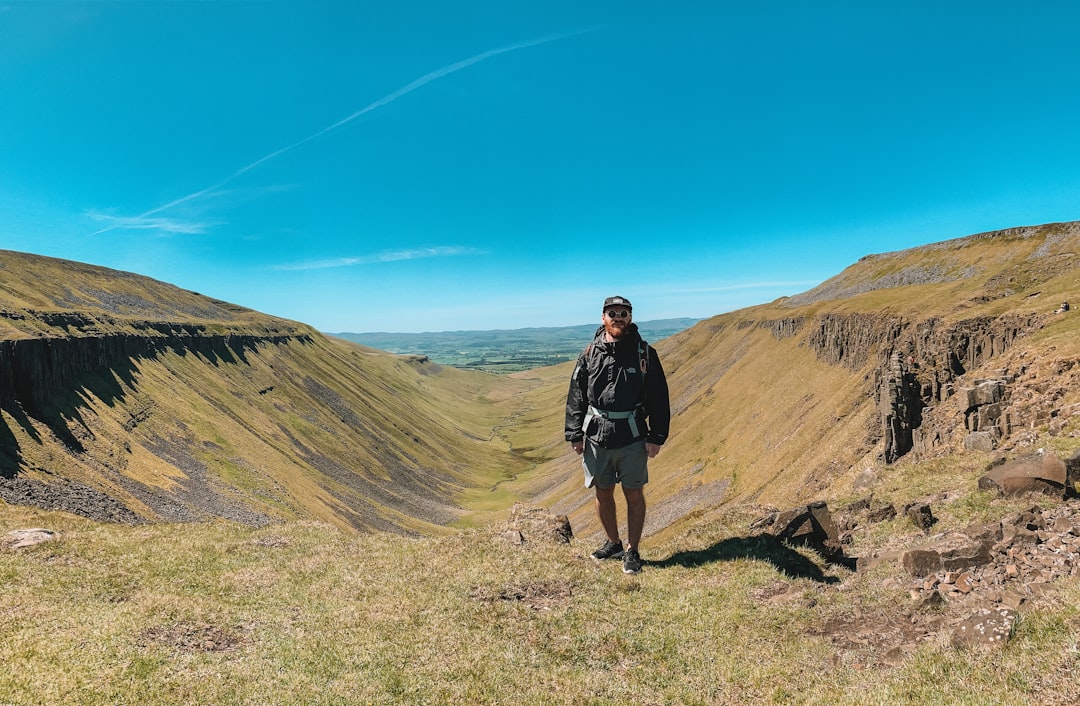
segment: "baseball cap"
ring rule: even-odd
[[[610,307],[617,306],[624,307],[629,310],[632,310],[631,302],[626,298],[619,296],[612,296],[605,299],[603,307],[604,311]]]

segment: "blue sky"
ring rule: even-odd
[[[565,325],[598,321],[603,297],[617,292],[635,301],[635,318],[705,317],[804,291],[864,256],[999,228],[1080,219],[1080,51],[1080,2],[671,2],[486,2],[0,2],[0,247],[128,270],[329,331],[425,331]]]

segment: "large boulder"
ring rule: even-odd
[[[946,535],[927,545],[903,551],[900,556],[900,562],[912,576],[927,576],[936,572],[958,570],[984,565],[992,561],[992,549],[1001,538],[1001,527],[999,523],[973,525],[962,532]]]
[[[993,451],[997,445],[997,433],[990,431],[978,431],[967,434],[963,441],[964,450],[983,452],[987,453]]]
[[[990,469],[979,481],[978,488],[986,490],[996,490],[1005,495],[1018,495],[1029,492],[1037,492],[1061,498],[1065,497],[1067,484],[1067,472],[1066,463],[1056,456],[1052,451],[1042,451],[1011,461]]]
[[[537,543],[569,543],[574,535],[568,517],[564,515],[553,515],[544,508],[519,502],[514,504],[505,527],[504,536],[514,544]]]
[[[842,553],[838,530],[825,501],[817,501],[806,505],[797,507],[786,511],[775,513],[765,520],[754,523],[754,528],[759,528],[783,542],[795,545],[810,547],[826,558],[834,558]]]

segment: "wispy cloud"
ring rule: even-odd
[[[105,232],[106,230],[123,229],[155,230],[167,233],[184,234],[202,234],[213,224],[206,222],[188,221],[172,218],[138,216],[132,217],[116,216],[92,211],[87,214],[94,220],[107,223],[107,227],[98,232]]]
[[[499,55],[545,44],[585,33],[592,30],[579,30],[577,31],[550,35],[536,39],[517,43],[486,51],[468,58],[439,68],[424,75],[347,116],[319,130],[304,138],[270,153],[237,170],[217,183],[184,196],[145,212],[133,218],[145,219],[184,203],[197,199],[214,191],[261,165],[318,138],[342,127],[362,116],[389,104],[427,84]],[[89,234],[94,236],[120,228],[122,225],[112,225]]]
[[[458,246],[442,246],[399,250],[390,250],[368,255],[338,258],[323,260],[289,264],[277,265],[272,269],[284,271],[300,271],[335,268],[385,263],[419,259],[485,254],[486,251],[474,248]]]

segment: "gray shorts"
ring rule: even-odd
[[[647,457],[644,440],[637,441],[626,446],[614,449],[606,449],[586,438],[582,461],[584,471],[585,487],[590,488],[594,486],[605,489],[621,483],[624,489],[633,489],[642,488],[648,482]]]

